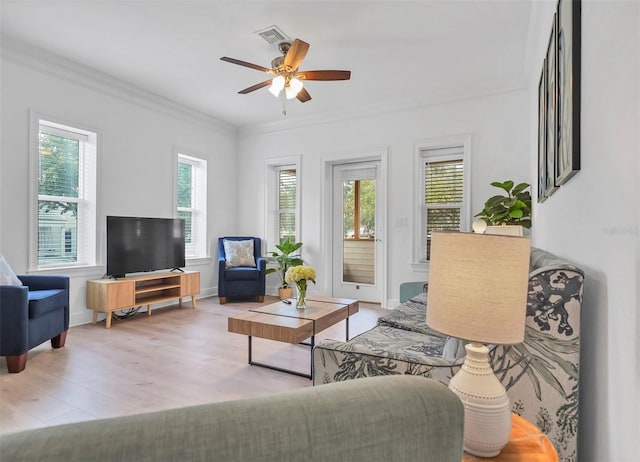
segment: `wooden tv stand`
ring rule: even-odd
[[[86,301],[87,309],[93,310],[93,318],[92,323],[96,325],[98,312],[106,312],[106,329],[111,327],[112,312],[143,305],[147,305],[147,314],[151,316],[151,304],[177,299],[182,307],[182,297],[190,296],[192,301],[192,308],[196,308],[195,294],[200,293],[200,272],[187,271],[183,273],[171,272],[128,277],[119,279],[103,279],[87,281],[86,294]]]

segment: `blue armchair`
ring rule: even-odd
[[[23,275],[18,277],[24,285],[20,286],[0,285],[0,356],[5,356],[9,373],[18,373],[25,369],[29,350],[50,339],[53,348],[59,348],[64,346],[69,325],[69,280],[68,276],[48,275]]]
[[[220,303],[225,304],[228,298],[257,298],[257,302],[263,302],[265,293],[266,260],[261,254],[261,239],[253,237],[222,237],[218,239],[218,292]],[[256,267],[239,265],[228,266],[227,262],[231,257],[226,255],[224,243],[225,240],[230,241],[242,241],[253,240],[253,259]]]

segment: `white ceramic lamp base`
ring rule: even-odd
[[[461,370],[450,380],[449,387],[461,400],[464,406],[465,413],[464,448],[468,453],[481,457],[490,457],[497,456],[509,440],[511,429],[511,416],[509,400],[505,389],[495,375],[489,364],[487,347],[477,343],[470,343],[465,346],[466,352],[466,358]]]

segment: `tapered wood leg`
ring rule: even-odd
[[[226,304],[226,297],[219,297],[219,303],[222,304]]]
[[[263,301],[264,303],[264,295],[258,295],[258,302],[262,303]]]
[[[98,312],[99,311],[95,310],[93,312],[92,324],[94,324],[94,326],[97,322]]]
[[[51,339],[51,344],[53,348],[59,348],[64,347],[66,341],[67,333],[69,331],[65,331],[63,332],[57,336]]]
[[[20,355],[6,356],[7,367],[8,373],[17,373],[21,372],[25,369],[27,360],[28,352],[24,352],[24,353]]]
[[[195,295],[193,295],[191,296],[192,304],[192,309],[195,309],[196,307],[196,299]]]

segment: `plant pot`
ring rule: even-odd
[[[288,299],[292,297],[293,289],[290,287],[281,287],[277,290],[279,290],[279,296],[281,300]]]
[[[513,236],[520,236],[520,237],[524,235],[524,230],[523,226],[519,225],[508,225],[502,224],[504,225],[487,226],[483,234],[491,234]]]

